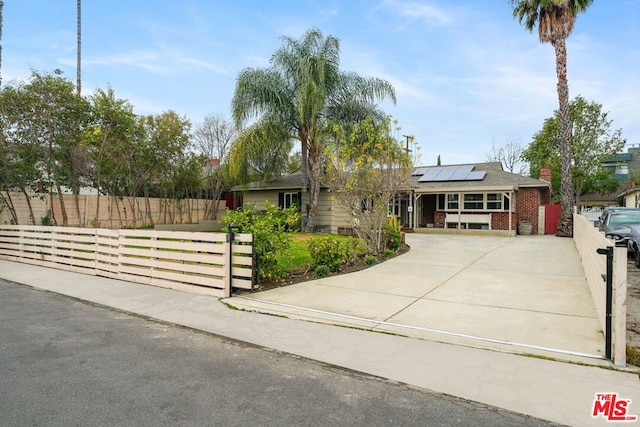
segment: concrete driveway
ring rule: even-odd
[[[388,332],[411,337],[510,352],[541,355],[557,359],[596,363],[604,354],[604,338],[573,240],[551,236],[518,236],[514,238],[453,235],[407,234],[407,243],[412,247],[408,253],[362,271],[230,298],[224,301],[241,309],[285,316],[291,318]]]

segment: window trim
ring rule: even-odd
[[[500,192],[472,192],[450,193],[441,193],[444,197],[444,207],[438,202],[437,211],[450,212],[456,212],[460,211],[467,212],[509,212],[510,201],[506,192],[502,191]],[[476,201],[466,197],[471,195],[475,196],[482,195],[482,200],[476,199]],[[482,204],[482,208],[470,207],[466,204]],[[488,195],[498,195],[498,200],[489,200]],[[499,204],[500,208],[488,208],[489,204]],[[461,201],[462,206],[458,205]],[[459,200],[461,195],[462,201]]]

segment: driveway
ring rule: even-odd
[[[549,236],[518,236],[514,238],[453,235],[407,234],[407,243],[412,247],[408,253],[359,272],[315,280],[285,287],[229,298],[225,302],[239,308],[298,319],[368,329],[424,339],[509,352],[533,354],[559,359],[595,363],[604,355],[604,339],[577,251],[572,239]]]

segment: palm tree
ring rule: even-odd
[[[560,136],[561,170],[561,195],[562,215],[563,219],[571,218],[574,201],[571,167],[572,150],[571,137],[571,124],[569,112],[569,92],[566,67],[567,65],[566,40],[572,31],[577,14],[586,10],[593,0],[508,0],[513,7],[513,16],[531,32],[537,25],[540,42],[550,42],[554,48],[556,60],[557,86],[559,105],[559,114],[561,123]],[[572,229],[563,230],[567,235],[572,235]]]
[[[365,78],[353,73],[339,71],[339,40],[331,35],[326,37],[316,28],[307,31],[299,40],[283,36],[283,45],[272,55],[269,68],[248,68],[240,71],[232,103],[233,117],[238,128],[254,117],[259,120],[241,134],[232,154],[234,164],[248,164],[238,160],[247,158],[246,152],[256,153],[256,144],[264,152],[281,159],[289,157],[287,149],[290,140],[300,140],[302,159],[302,207],[304,229],[312,230],[320,188],[322,152],[328,139],[327,132],[330,121],[339,121],[347,124],[357,122],[371,115],[377,117],[383,116],[381,110],[375,105],[375,101],[389,98],[395,103],[395,92],[393,86],[385,80],[374,78]]]
[[[0,0],[0,68],[1,70],[2,50],[2,46],[1,42],[2,36],[3,13],[3,11],[4,2],[1,0]],[[0,86],[1,84],[1,73],[0,75]]]

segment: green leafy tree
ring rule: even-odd
[[[116,98],[113,90],[109,87],[106,91],[99,89],[90,97],[91,111],[91,124],[87,126],[83,134],[83,140],[88,149],[92,165],[87,174],[87,178],[98,192],[94,221],[94,226],[99,227],[98,222],[101,196],[109,194],[116,196],[125,196],[123,184],[126,180],[123,159],[130,150],[136,121],[136,117],[133,111],[133,107],[127,100]]]
[[[310,29],[299,39],[283,37],[283,45],[272,55],[269,68],[246,68],[239,73],[232,103],[233,117],[238,126],[246,124],[249,120],[258,118],[256,122],[242,133],[234,145],[232,155],[235,175],[251,178],[248,168],[257,164],[258,158],[269,158],[262,171],[265,179],[276,177],[280,172],[285,170],[292,140],[297,140],[301,143],[302,196],[301,205],[306,230],[313,230],[313,219],[316,213],[322,173],[322,155],[328,140],[329,123],[333,120],[346,124],[355,123],[371,115],[382,116],[374,102],[388,98],[395,102],[395,92],[391,84],[384,80],[375,78],[365,78],[353,73],[342,72],[339,68],[339,40],[331,35],[326,37],[317,29]]]
[[[13,144],[17,146],[15,153],[28,151],[34,155],[42,156],[43,162],[35,161],[40,173],[40,180],[47,184],[52,206],[54,194],[58,194],[64,225],[68,225],[68,218],[63,196],[63,185],[77,191],[82,181],[81,173],[85,166],[81,161],[87,157],[82,155],[81,130],[86,121],[88,108],[86,100],[76,95],[73,83],[61,76],[61,71],[57,70],[52,74],[43,74],[33,71],[29,83],[15,82],[5,94],[5,100],[10,100],[3,104],[5,135],[8,144]],[[55,224],[57,220],[52,215],[52,219]],[[26,180],[22,185],[31,182]]]
[[[561,175],[561,190],[562,218],[571,217],[574,198],[573,193],[574,189],[572,184],[571,161],[573,157],[571,139],[571,128],[569,106],[569,92],[567,76],[567,63],[566,40],[572,31],[577,15],[587,9],[594,0],[508,0],[513,7],[513,16],[531,32],[537,27],[540,41],[544,43],[548,42],[554,47],[556,62],[557,86],[559,105],[560,133]],[[564,230],[569,235],[573,234],[571,230]]]
[[[45,151],[44,146],[38,139],[22,138],[27,131],[20,119],[22,113],[27,107],[28,100],[25,95],[26,91],[23,84],[5,85],[0,94],[0,125],[2,138],[0,138],[0,196],[1,204],[9,210],[13,223],[18,224],[19,222],[11,192],[17,189],[24,195],[29,210],[30,224],[35,224],[35,220],[31,200],[31,189],[35,188],[42,178],[42,170],[44,166]]]
[[[152,195],[161,196],[168,202],[176,202],[182,200],[181,195],[176,194],[172,178],[175,174],[175,169],[179,167],[179,162],[185,152],[189,142],[190,122],[185,118],[172,111],[167,111],[157,115],[139,116],[137,120],[133,150],[128,157],[129,197],[130,203],[134,203],[134,197],[143,196],[146,204],[146,223],[153,225],[154,221],[150,214],[149,199]],[[136,226],[136,213],[142,210],[139,206],[130,205],[134,227]]]
[[[336,201],[348,212],[352,213],[355,231],[362,240],[369,254],[377,255],[383,252],[388,241],[385,231],[388,223],[389,204],[406,184],[411,172],[411,158],[400,142],[393,137],[394,129],[390,117],[378,124],[369,118],[345,131],[343,126],[338,125],[334,126],[334,145],[324,152],[327,159],[325,181]]]
[[[602,105],[596,102],[589,102],[579,95],[570,104],[570,116],[572,127],[571,139],[573,156],[571,160],[572,187],[572,204],[579,201],[579,196],[586,191],[595,191],[603,193],[609,193],[615,191],[617,184],[610,173],[602,170],[602,161],[614,154],[620,152],[626,143],[621,129],[612,129],[612,120],[608,118],[608,113],[602,111]],[[561,188],[561,175],[558,171],[562,162],[561,145],[561,120],[558,110],[553,116],[545,120],[542,129],[535,134],[529,147],[523,151],[523,159],[529,163],[531,177],[539,177],[541,168],[548,166],[552,168],[552,187],[555,193]]]

